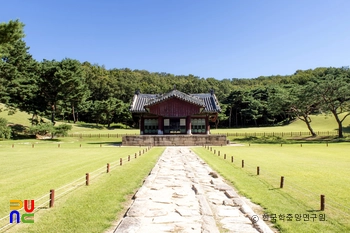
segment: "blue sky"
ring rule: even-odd
[[[208,0],[102,0],[98,1],[78,0],[42,1],[36,0],[24,1],[11,0],[0,3],[0,22],[6,22],[12,19],[18,19],[25,24],[26,42],[30,48],[30,52],[36,60],[50,59],[61,60],[66,57],[103,65],[108,69],[115,68],[145,69],[151,72],[164,72],[180,75],[192,74],[204,78],[213,77],[219,79],[230,78],[254,78],[261,76],[293,74],[298,69],[302,70],[319,67],[338,67],[350,65],[350,0],[292,0],[288,1],[274,0],[222,0],[218,1]]]

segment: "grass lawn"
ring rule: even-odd
[[[277,132],[275,133],[282,132],[288,133],[291,132],[308,132],[306,124],[299,120],[297,120],[286,126],[255,127],[243,128],[221,129],[217,129],[217,130],[212,127],[211,132],[212,134],[231,133],[246,133],[261,133],[265,132],[268,133]],[[73,128],[71,133],[94,134],[118,134],[139,134],[139,129],[108,129],[101,125],[78,123],[80,124],[72,124]],[[313,115],[311,124],[315,132],[337,131],[337,124],[332,115]],[[350,117],[347,117],[343,123],[344,131],[350,133]]]
[[[305,123],[299,120],[297,120],[286,126],[257,127],[242,128],[222,129],[217,129],[217,130],[212,127],[211,132],[212,134],[231,133],[256,133],[261,133],[265,132],[268,133],[277,132],[275,133],[284,132],[286,133],[291,132],[308,132],[308,130]],[[75,124],[71,124],[73,127],[69,133],[78,134],[87,134],[85,135],[94,134],[139,134],[139,129],[119,129],[113,128],[109,129],[104,126],[100,124],[99,125],[88,123],[79,122]],[[311,125],[315,132],[321,131],[319,132],[336,131],[337,129],[337,124],[332,115],[312,115],[311,117],[312,121]],[[31,115],[20,111],[18,111],[13,115],[8,116],[7,111],[0,112],[0,116],[8,119],[9,123],[17,124],[21,124],[25,126],[30,126]],[[345,133],[350,133],[350,116],[344,120],[343,125],[343,129]],[[0,104],[0,108],[4,108],[4,104]],[[57,124],[62,124],[62,122],[58,122]]]
[[[32,116],[31,115],[24,112],[18,111],[14,114],[12,115],[8,115],[8,111],[1,111],[0,113],[0,117],[8,120],[8,123],[13,124],[20,124],[26,126],[30,126],[30,120]],[[3,110],[5,109],[5,105],[1,103],[0,104],[0,111],[1,109]]]
[[[256,133],[254,132],[260,133],[267,132],[265,133],[278,132],[287,132],[285,133],[292,132],[308,132],[307,126],[302,120],[297,120],[286,126],[263,127],[255,127],[243,128],[221,129],[211,129],[212,134],[221,133],[236,133],[234,132],[243,133]],[[336,121],[332,115],[312,115],[311,118],[312,120],[311,125],[315,132],[322,131],[334,131],[338,129]],[[343,123],[344,132],[350,132],[350,117],[347,117]],[[343,116],[344,114],[340,115]]]
[[[89,124],[83,123],[78,123],[76,124],[71,124],[73,127],[70,133],[79,134],[139,134],[139,129],[117,129],[113,128],[109,129],[101,125],[91,124],[90,122]]]
[[[350,144],[337,143],[339,144],[322,145],[310,144],[301,146],[296,144],[284,145],[264,145],[256,144],[232,147],[213,147],[213,149],[221,151],[220,157],[203,148],[192,148],[196,153],[237,188],[239,192],[264,208],[265,213],[270,214],[283,215],[292,214],[294,220],[290,221],[277,219],[275,226],[283,232],[350,232],[350,199],[349,195],[350,159],[349,154]],[[300,222],[295,219],[295,214],[315,214],[318,219],[307,221],[303,217]],[[325,194],[326,200],[325,211],[320,211],[320,194]],[[281,175],[285,177],[284,189],[279,188]],[[319,214],[326,214],[326,221],[319,221]],[[256,174],[257,166],[260,166],[260,176]],[[245,168],[241,167],[241,160],[245,160]],[[227,153],[227,160],[223,159],[223,153]],[[234,156],[234,162],[231,164],[231,156]],[[262,213],[259,218],[263,218]]]
[[[0,218],[9,214],[9,200],[14,199],[36,199],[47,194],[48,199],[50,189],[56,189],[78,179],[83,178],[78,182],[84,185],[85,173],[90,172],[92,178],[88,187],[83,185],[56,200],[54,209],[41,210],[35,214],[35,224],[19,224],[10,231],[16,231],[23,228],[23,232],[100,232],[107,228],[122,210],[126,195],[130,194],[141,185],[141,181],[148,173],[154,165],[163,148],[154,148],[143,156],[136,159],[131,158],[131,162],[124,162],[123,166],[119,167],[119,158],[125,158],[144,148],[134,147],[118,147],[113,145],[114,141],[106,139],[101,142],[85,141],[74,141],[66,139],[60,142],[60,149],[57,142],[47,141],[36,143],[33,149],[31,144],[37,140],[21,140],[0,142]],[[106,175],[105,168],[107,163],[111,163],[111,172]],[[0,226],[7,224],[9,219],[0,222]],[[56,196],[61,195],[57,191]],[[102,168],[97,172],[92,172]],[[11,147],[14,142],[14,148]]]

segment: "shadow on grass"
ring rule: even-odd
[[[350,133],[350,125],[347,125],[349,126],[343,127],[343,133]],[[338,130],[337,128],[336,130]]]
[[[111,125],[108,129],[108,127],[102,125],[98,125],[91,123],[78,123],[80,124],[75,124],[75,126],[82,128],[97,129],[101,129],[114,130],[118,129],[129,130],[135,130],[135,128],[128,127],[124,127],[117,125]]]
[[[83,124],[76,124],[75,126],[83,128],[96,129],[104,129],[105,127],[101,125],[97,125],[93,124],[81,123]]]
[[[115,146],[119,146],[123,143],[119,142],[89,142],[86,144],[98,145],[102,145]]]
[[[315,136],[317,137],[310,136],[302,137],[284,138],[277,136],[264,136],[260,137],[250,136],[242,138],[230,138],[230,141],[242,143],[246,143],[265,144],[316,144],[335,143],[350,142],[350,138],[345,137],[343,138],[337,138],[339,137],[332,135],[334,136]]]
[[[17,135],[13,135],[12,139],[15,140],[21,140],[32,139],[36,139],[35,135],[30,135],[16,134]]]
[[[323,212],[325,211],[317,210],[305,210],[308,212],[313,212],[311,213],[316,212]]]
[[[53,142],[60,142],[63,140],[56,138],[52,138],[54,139],[38,139],[38,141]]]

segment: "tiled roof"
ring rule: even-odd
[[[133,101],[131,106],[130,111],[134,113],[143,113],[147,111],[144,108],[144,107],[147,103],[149,101],[156,98],[158,96],[155,94],[135,94],[133,98]]]
[[[150,106],[164,101],[170,98],[175,97],[177,98],[193,104],[203,107],[205,106],[202,100],[198,98],[186,94],[177,90],[173,90],[163,95],[160,95],[154,99],[148,101],[146,105],[146,106]]]
[[[166,100],[173,97],[178,98],[191,103],[204,107],[204,110],[201,112],[209,112],[207,113],[220,112],[221,110],[218,101],[214,93],[189,94],[183,93],[177,90],[174,90],[170,92],[162,95],[152,94],[135,94],[133,100],[130,110],[133,113],[146,113],[145,106],[149,106]]]
[[[191,96],[201,99],[204,102],[205,108],[203,111],[204,112],[221,112],[221,107],[220,109],[219,103],[215,95],[216,94],[207,93],[203,93],[201,94],[191,94]]]

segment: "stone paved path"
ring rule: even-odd
[[[219,177],[196,155],[186,147],[168,147],[160,158],[158,162],[140,189],[135,195],[135,199],[125,216],[115,230],[114,233],[149,232],[157,233],[160,232],[206,232],[210,233],[223,232],[274,232],[261,220],[253,224],[249,217],[255,214],[239,197],[236,192]]]

